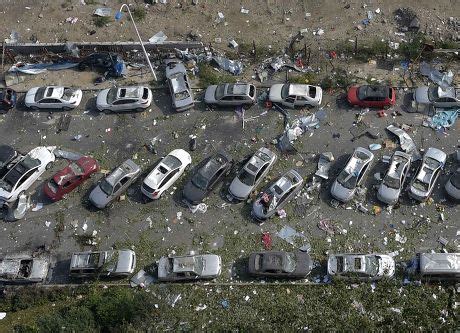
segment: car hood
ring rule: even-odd
[[[424,104],[429,104],[431,103],[428,97],[428,90],[429,88],[425,86],[421,87],[419,87],[415,90],[414,95],[414,99],[417,103]]]
[[[205,276],[215,276],[220,275],[222,266],[221,263],[221,259],[220,257],[216,255],[209,254],[207,255],[202,255],[203,263],[203,268],[202,275]]]
[[[108,106],[107,101],[107,96],[110,89],[105,89],[101,91],[100,91],[98,95],[97,96],[96,102],[96,106],[100,111],[103,107],[107,107]]]
[[[381,260],[380,261],[379,269],[378,274],[380,276],[392,277],[394,275],[395,271],[395,263],[393,258],[387,255],[379,255]]]
[[[212,86],[208,86],[205,93],[205,98],[204,96],[205,103],[212,103],[216,102],[215,96],[215,92],[217,87],[217,85],[210,85]]]
[[[135,266],[136,258],[134,252],[130,250],[120,250],[118,253],[118,261],[116,267],[116,269],[112,272],[117,273],[132,273],[136,267],[133,266],[133,262]]]
[[[229,191],[231,195],[239,199],[246,199],[249,195],[254,187],[255,186],[249,186],[241,182],[238,177],[235,177],[231,183],[229,187]]]
[[[27,91],[25,98],[25,103],[27,104],[31,104],[35,103],[35,97],[36,93],[39,88],[40,87],[34,87]]]
[[[347,202],[352,199],[353,196],[355,192],[356,188],[351,190],[344,187],[336,180],[335,180],[331,188],[331,195],[336,199],[342,202]]]
[[[184,99],[180,100],[173,99],[173,102],[176,109],[183,109],[188,108],[193,106],[194,104],[193,96],[192,95]],[[191,95],[191,90],[190,93]]]
[[[192,204],[197,204],[201,203],[204,198],[207,192],[197,187],[193,184],[191,180],[189,180],[185,186],[183,190],[183,195],[187,201],[188,201]]]
[[[48,273],[49,264],[48,260],[44,259],[34,259],[30,276],[29,278],[32,279],[40,279],[42,280],[46,278]]]
[[[275,84],[271,86],[269,92],[269,100],[273,102],[281,102],[282,100],[281,91],[284,85],[282,84]]]
[[[99,185],[97,185],[91,192],[89,196],[89,199],[93,204],[95,206],[98,208],[103,208],[110,202],[110,198],[108,197],[106,193],[103,192]]]
[[[383,202],[389,204],[395,204],[398,200],[400,193],[401,190],[399,189],[390,188],[382,183],[379,188],[378,191],[378,199]]]

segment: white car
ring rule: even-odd
[[[55,159],[54,151],[55,147],[49,147],[41,146],[35,148],[17,162],[0,180],[0,202],[7,203],[12,203],[18,198],[21,193],[28,190],[31,186],[45,171]]]
[[[438,86],[423,86],[416,89],[413,95],[413,99],[419,104],[434,105],[432,106],[443,108],[460,107],[460,89],[452,87],[448,87],[448,88],[444,90]]]
[[[43,282],[46,278],[48,274],[50,263],[49,258],[44,256],[40,257],[34,257],[28,254],[14,254],[12,255],[8,255],[0,259],[0,282],[9,283],[32,283]]]
[[[377,198],[381,201],[389,205],[393,205],[397,203],[403,187],[405,181],[410,168],[411,162],[411,155],[400,151],[396,151],[391,158],[390,165],[378,189]]]
[[[55,109],[70,110],[79,106],[82,98],[82,90],[68,87],[58,86],[49,86],[45,87],[35,87],[30,89],[25,96],[25,105],[33,110],[42,109]]]
[[[395,274],[395,261],[391,256],[384,254],[333,254],[328,257],[327,270],[329,275],[336,279],[341,279],[357,281],[374,281],[379,280],[385,277],[390,278]]]
[[[304,106],[320,106],[322,99],[322,91],[321,87],[311,85],[303,84],[275,84],[270,87],[269,96],[269,100],[274,103],[279,103],[283,105],[288,107],[293,108],[297,106],[303,107]]]
[[[166,156],[161,161],[148,175],[144,180],[141,189],[142,193],[151,199],[159,199],[164,191],[165,191],[183,174],[186,167],[191,164],[191,157],[189,153],[182,149],[175,149]]]
[[[142,111],[150,106],[152,101],[152,92],[148,87],[142,86],[133,86],[129,87],[114,87],[109,89],[105,89],[99,92],[96,102],[96,108],[100,111],[108,112],[125,111]]]

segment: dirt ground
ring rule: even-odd
[[[342,1],[332,0],[315,1],[271,0],[245,1],[199,0],[197,5],[192,5],[192,0],[182,1],[174,1],[168,0],[166,4],[145,5],[144,1],[130,1],[135,6],[145,8],[145,18],[136,22],[142,38],[146,40],[159,31],[164,31],[170,40],[184,40],[190,32],[200,36],[204,43],[214,43],[216,38],[222,38],[222,48],[226,48],[228,40],[235,39],[237,43],[250,43],[254,40],[258,44],[281,49],[301,29],[308,28],[307,42],[319,46],[328,41],[346,40],[356,36],[360,39],[368,39],[381,38],[396,41],[405,38],[394,34],[397,30],[395,23],[394,11],[402,7],[411,7],[419,17],[421,30],[434,37],[456,38],[457,32],[448,26],[449,17],[458,18],[460,11],[460,0],[442,0],[434,2],[425,0],[397,1],[393,0]],[[104,27],[99,28],[94,25],[92,14],[96,8],[103,7],[104,3],[113,9],[113,15],[119,8],[121,1],[89,1],[84,6],[80,0],[35,1],[31,0],[2,0],[2,23],[0,27],[0,35],[7,39],[12,30],[18,31],[22,42],[38,41],[43,42],[86,41],[120,41],[137,40],[133,28],[126,18],[118,22],[113,20]],[[367,18],[369,10],[374,14],[367,27],[363,26],[362,20]],[[215,22],[218,11],[225,15],[225,21],[220,23]],[[78,21],[74,24],[65,22],[68,17],[77,17]],[[323,35],[313,35],[319,29],[325,30]],[[241,13],[241,8],[249,10],[248,14]],[[357,25],[365,27],[361,30],[357,30]],[[88,34],[94,30],[94,35]]]

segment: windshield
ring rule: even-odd
[[[438,88],[437,86],[435,87],[430,87],[428,90],[428,98],[430,101],[434,101],[438,99],[439,97],[438,92]]]
[[[48,186],[53,193],[56,193],[58,188],[58,186],[56,182],[55,183],[54,179],[52,179],[48,182]]]
[[[388,187],[394,189],[399,189],[400,187],[400,180],[399,178],[395,178],[388,175],[384,178],[384,179],[383,183]]]
[[[365,260],[366,264],[366,273],[370,275],[370,276],[374,276],[378,274],[380,259],[376,256],[367,256]]]
[[[339,175],[337,178],[337,181],[344,187],[348,189],[352,189],[356,187],[357,183],[357,176],[353,174],[348,173],[346,170],[343,170]]]
[[[72,96],[73,96],[74,92],[73,90],[69,88],[65,88],[64,91],[63,96],[60,98],[66,101],[69,101]]]
[[[80,175],[84,173],[84,169],[78,165],[74,162],[72,162],[69,166],[72,171],[75,175]]]
[[[289,94],[289,87],[290,85],[288,84],[284,84],[281,90],[281,95],[282,99],[286,98]]]
[[[220,100],[224,95],[225,85],[218,85],[215,92],[215,98],[216,100]]]
[[[285,260],[283,263],[283,270],[286,272],[294,272],[296,268],[296,264],[295,257],[293,253],[287,253],[285,259]]]
[[[435,170],[441,166],[441,163],[438,161],[432,158],[428,157],[426,157],[424,162],[430,169]]]
[[[238,179],[244,184],[249,186],[253,186],[255,182],[255,177],[254,175],[249,173],[244,169],[242,169],[238,176]]]
[[[112,185],[108,183],[106,179],[105,179],[101,181],[100,186],[101,189],[105,194],[110,195],[112,194],[113,189]]]
[[[428,184],[424,183],[421,181],[417,179],[415,179],[412,186],[416,189],[424,192],[428,191]]]
[[[175,169],[180,167],[181,165],[181,161],[177,158],[176,157],[171,155],[167,155],[163,160],[162,162],[171,169]]]
[[[43,99],[45,93],[46,87],[40,87],[37,91],[35,95],[35,101],[39,101],[39,100]]]
[[[187,90],[183,90],[185,91],[175,93],[175,99],[178,100],[183,100],[190,97],[190,95],[188,91]]]
[[[203,190],[206,190],[208,185],[208,179],[198,172],[195,175],[191,180],[194,185],[199,188]]]
[[[111,88],[108,93],[107,96],[107,102],[108,104],[112,104],[116,99],[117,95],[117,88]]]

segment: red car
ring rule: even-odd
[[[380,108],[387,108],[395,104],[396,98],[396,93],[394,88],[387,86],[376,86],[364,85],[359,87],[358,86],[354,86],[349,89],[347,97],[349,103],[354,106]]]
[[[53,201],[58,201],[90,177],[94,173],[99,172],[99,166],[96,160],[88,156],[83,156],[76,161],[72,162],[66,167],[58,172],[45,184],[44,191],[47,196]]]

